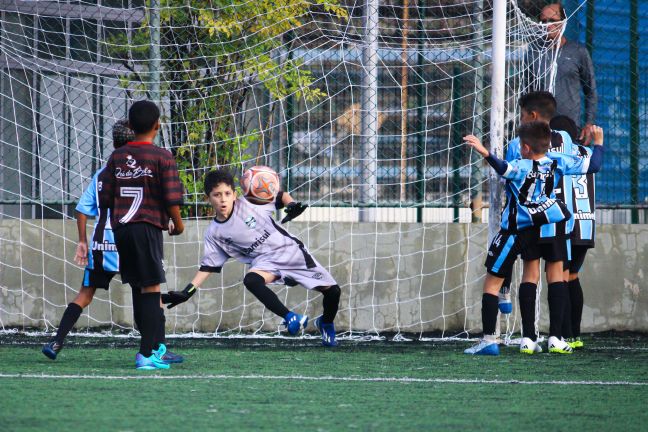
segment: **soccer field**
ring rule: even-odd
[[[47,360],[39,351],[43,339],[19,336],[3,337],[0,349],[0,423],[4,431],[58,429],[81,430],[313,430],[323,431],[352,430],[511,429],[542,430],[644,430],[648,417],[648,340],[646,336],[605,334],[585,337],[586,349],[569,356],[548,355],[521,356],[515,347],[504,348],[500,357],[465,356],[462,352],[469,342],[370,342],[358,343],[346,341],[336,350],[326,350],[311,340],[223,339],[203,340],[171,339],[171,349],[186,356],[187,361],[165,372],[139,372],[134,369],[135,340],[127,339],[94,339],[73,336],[56,361]]]

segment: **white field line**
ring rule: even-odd
[[[91,380],[114,380],[118,381],[133,380],[276,380],[299,381],[331,381],[354,382],[378,382],[452,384],[501,384],[544,385],[548,384],[565,385],[628,386],[648,386],[648,382],[618,381],[571,381],[549,380],[545,381],[535,380],[530,381],[510,380],[464,379],[394,377],[346,377],[324,376],[303,376],[299,375],[291,376],[249,375],[141,375],[126,375],[122,376],[112,375],[91,375],[17,374],[8,374],[0,373],[0,378],[41,379],[68,379]]]

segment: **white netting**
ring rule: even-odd
[[[483,218],[481,195],[486,186],[482,159],[466,151],[460,138],[467,133],[489,136],[492,2],[479,0],[433,2],[408,0],[357,1],[351,0],[245,0],[145,2],[97,1],[1,1],[0,140],[2,144],[0,194],[0,323],[3,328],[54,328],[79,287],[83,270],[71,264],[78,234],[72,218],[74,206],[93,173],[103,164],[112,150],[111,129],[115,121],[125,117],[131,101],[147,97],[161,100],[163,126],[159,144],[174,151],[187,192],[185,235],[167,241],[167,289],[180,289],[192,278],[200,259],[202,233],[208,221],[208,210],[202,203],[201,175],[217,166],[227,166],[239,175],[245,165],[266,164],[279,171],[285,190],[312,207],[289,227],[333,274],[344,291],[336,326],[346,335],[363,335],[440,332],[446,337],[478,330],[487,225],[465,223]],[[167,313],[168,328],[176,333],[265,334],[277,331],[280,319],[265,311],[242,286],[243,267],[228,262],[222,275],[215,275],[191,301]],[[546,27],[527,18],[514,2],[508,2],[506,102],[507,137],[517,124],[517,96],[538,81],[527,80],[531,60],[554,53],[545,41]],[[100,290],[76,328],[104,327],[114,331],[131,329],[130,290],[115,282],[107,293]],[[290,308],[316,317],[321,311],[320,297],[297,287],[276,287]],[[551,78],[549,66],[539,79]],[[151,30],[159,20],[159,34]]]

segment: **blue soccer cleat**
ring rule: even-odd
[[[63,346],[55,341],[51,341],[43,346],[42,351],[43,354],[52,360],[56,360],[57,354],[62,350]]]
[[[154,356],[155,354],[158,359],[162,359],[162,357],[166,354],[167,350],[166,345],[162,343],[160,343],[157,350],[152,350],[152,353]]]
[[[323,323],[321,317],[316,319],[315,324],[321,334],[322,338],[322,345],[325,346],[334,347],[338,346],[338,342],[336,340],[336,334],[335,330],[334,323]]]
[[[502,287],[498,294],[498,308],[502,314],[510,314],[512,311],[512,305],[510,293],[510,287]]]
[[[291,311],[287,314],[283,323],[286,327],[290,335],[296,335],[299,331],[301,329],[306,327],[308,322],[308,316],[304,315],[297,314]]]
[[[496,356],[500,354],[498,343],[494,341],[486,340],[482,339],[479,343],[463,351],[465,354],[474,355],[487,355]]]
[[[157,356],[155,351],[153,351],[150,357],[144,357],[139,351],[136,355],[136,360],[135,365],[137,370],[145,370],[168,369],[171,367]]]
[[[152,352],[163,361],[168,364],[175,363],[181,363],[184,361],[184,357],[167,350],[165,344],[160,343],[158,349]]]

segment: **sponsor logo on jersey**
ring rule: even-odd
[[[318,272],[314,273],[311,277],[314,279],[317,279],[318,280],[322,279],[323,275],[321,274],[323,273]]]
[[[251,229],[255,228],[257,222],[255,218],[252,216],[248,216],[245,220],[245,224]]]
[[[270,237],[270,233],[266,230],[265,229],[263,233],[260,237],[256,238],[254,242],[247,248],[243,249],[242,253],[245,255],[249,255],[253,252],[261,245]]]
[[[117,167],[116,170],[115,177],[119,179],[134,179],[142,177],[154,177],[150,168],[145,167],[143,168],[137,165],[137,161],[131,155],[127,155],[127,159],[126,164],[128,169],[123,171],[121,167]]]
[[[100,251],[113,252],[117,252],[117,249],[115,244],[105,240],[101,243],[97,242],[98,241],[93,241],[92,246],[92,250]]]
[[[530,215],[532,215],[543,212],[551,207],[556,201],[553,199],[547,199],[545,202],[537,206],[528,206],[528,211]]]
[[[595,220],[595,214],[590,212],[586,212],[578,211],[579,212],[574,214],[574,218],[578,220]]]
[[[546,181],[548,177],[553,175],[553,170],[547,172],[531,171],[527,174],[526,178],[531,179],[541,179],[542,181]]]

